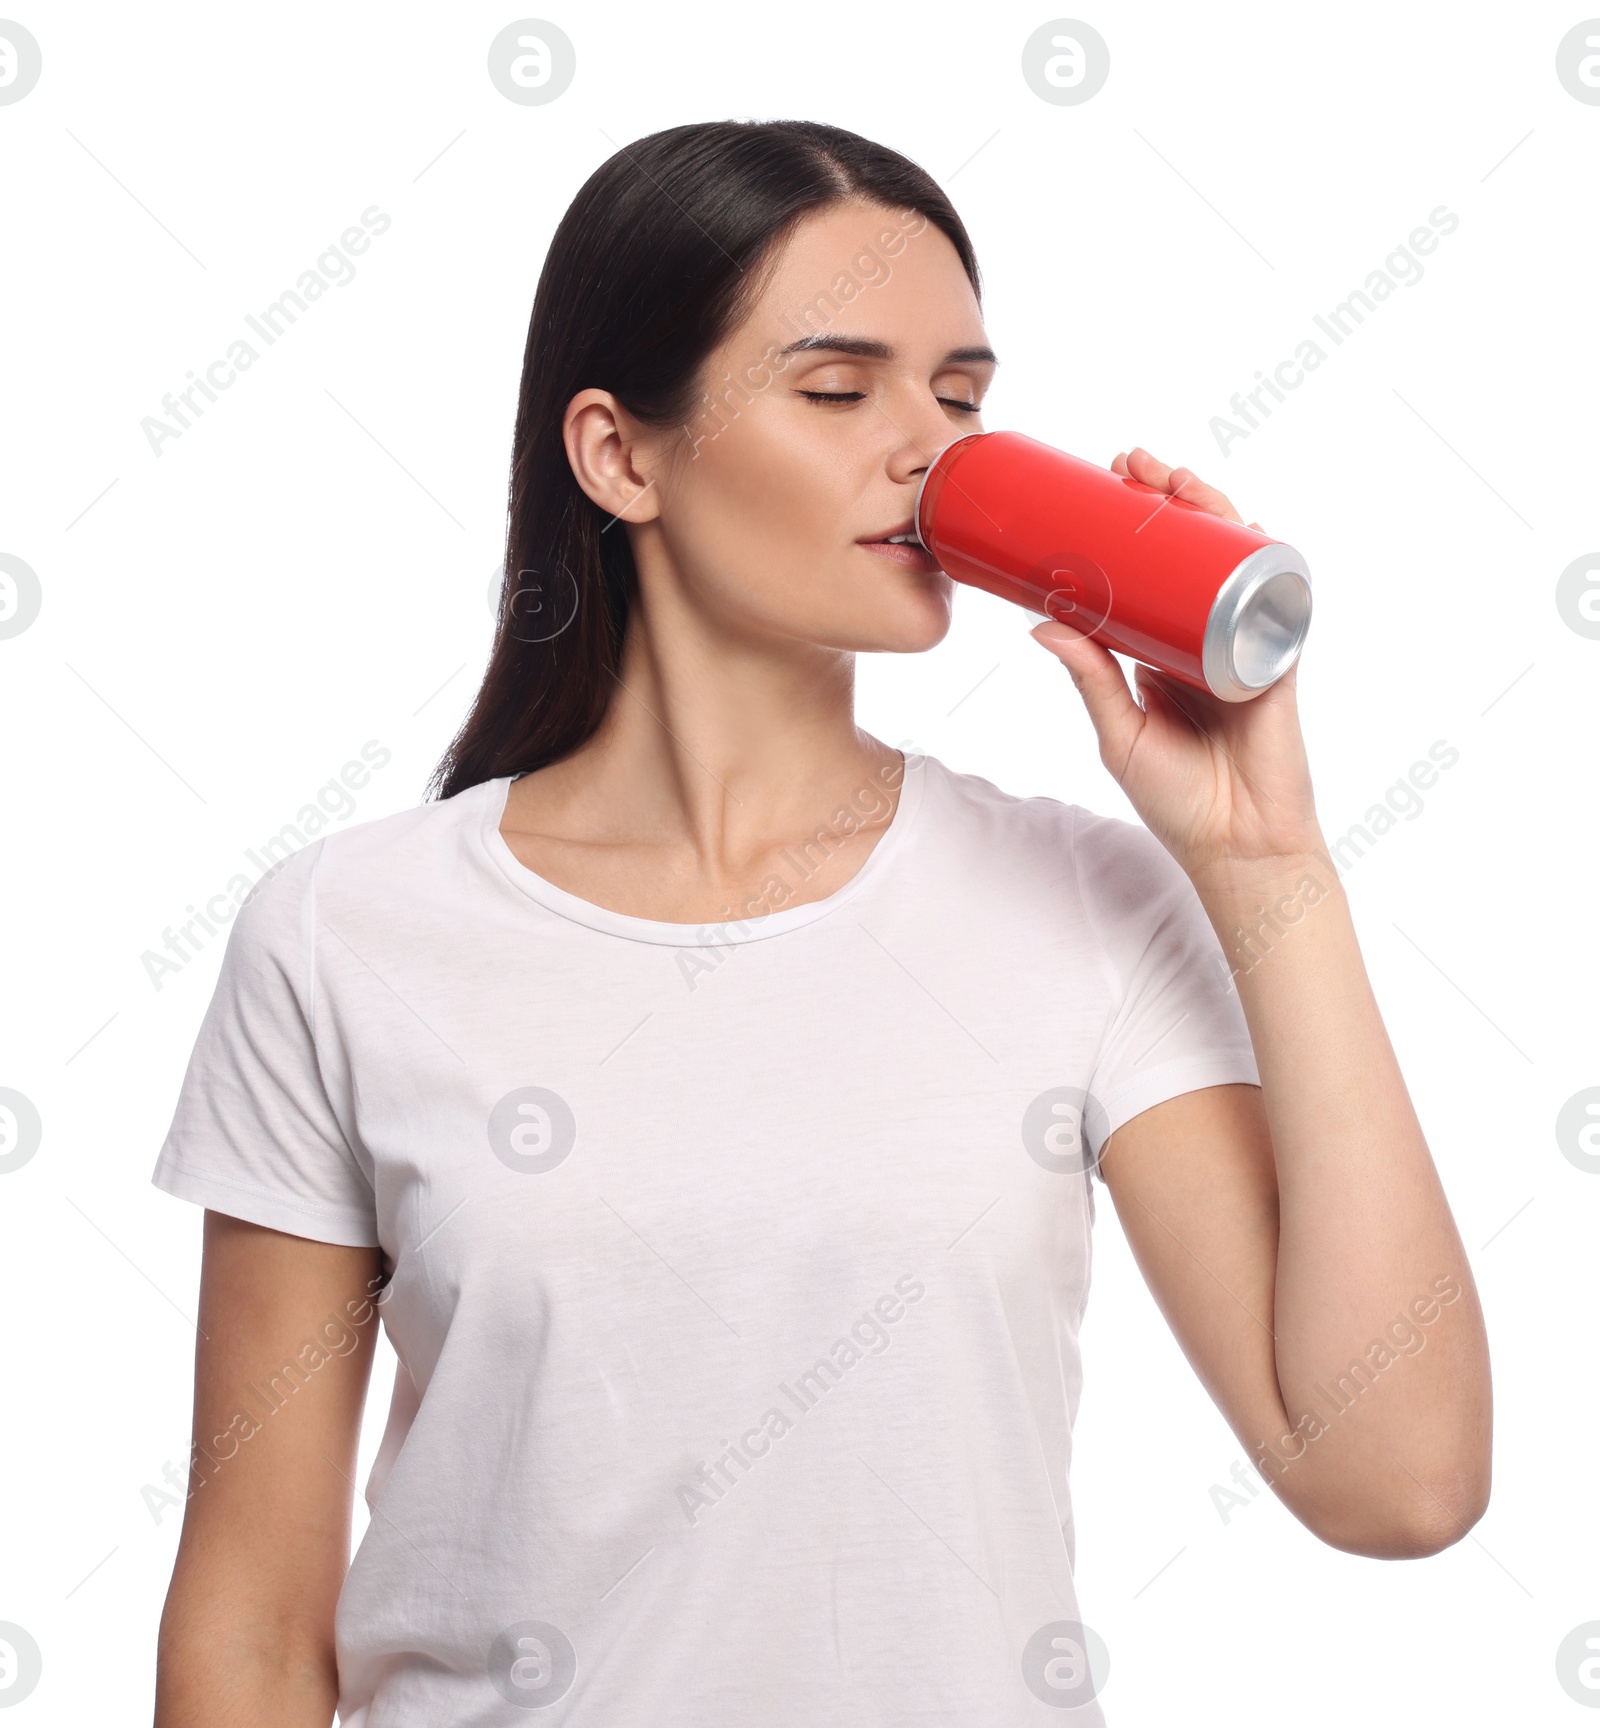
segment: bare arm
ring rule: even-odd
[[[1431,1555],[1461,1538],[1486,1509],[1490,1483],[1491,1389],[1485,1328],[1468,1262],[1366,976],[1343,891],[1322,859],[1274,879],[1223,869],[1196,884],[1233,964],[1263,1086],[1224,1085],[1176,1097],[1125,1124],[1109,1141],[1102,1169],[1142,1272],[1201,1380],[1282,1501],[1327,1543],[1383,1559]],[[1240,956],[1237,931],[1259,927],[1259,906],[1299,896],[1307,902],[1262,955]],[[1323,889],[1314,900],[1303,888],[1309,876]]]
[[[378,1249],[345,1247],[294,1237],[210,1211],[206,1213],[189,1495],[176,1563],[160,1626],[155,1728],[329,1728],[337,1700],[333,1614],[349,1558],[349,1531],[361,1413],[377,1329]]]
[[[1490,1487],[1491,1388],[1485,1327],[1466,1257],[1366,974],[1346,899],[1318,822],[1296,695],[1298,666],[1246,702],[1231,702],[1144,665],[1135,668],[1137,700],[1113,654],[1090,637],[1051,620],[1031,632],[1067,666],[1096,730],[1102,761],[1152,833],[1188,875],[1233,970],[1262,1085],[1208,1088],[1153,1107],[1111,1136],[1104,1173],[1147,1281],[1203,1382],[1289,1509],[1332,1546],[1384,1558],[1434,1553],[1464,1535],[1485,1509]],[[1113,471],[1237,524],[1242,518],[1220,491],[1138,449],[1116,456]]]

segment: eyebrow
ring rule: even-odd
[[[871,359],[892,360],[896,353],[890,345],[874,339],[817,333],[795,341],[778,352],[785,354],[817,350],[843,353]],[[999,364],[998,357],[991,348],[982,345],[953,348],[943,358],[943,363],[980,362]]]

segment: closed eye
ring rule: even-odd
[[[833,393],[801,389],[796,393],[809,400],[819,402],[845,402],[858,401],[865,398],[865,392],[841,392]],[[962,412],[974,414],[981,412],[981,404],[964,402],[956,399],[936,398],[944,405]]]

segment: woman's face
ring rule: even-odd
[[[700,378],[702,395],[687,427],[640,447],[636,457],[659,495],[657,518],[633,530],[642,583],[662,552],[686,597],[735,631],[849,650],[918,651],[941,641],[950,623],[952,583],[919,546],[886,547],[885,537],[910,530],[919,479],[944,446],[983,427],[977,410],[994,371],[977,301],[953,246],[938,228],[915,212],[849,200],[808,217],[783,247],[749,316],[712,354]]]

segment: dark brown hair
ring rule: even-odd
[[[657,427],[686,422],[698,398],[703,363],[754,303],[766,265],[804,216],[849,197],[921,214],[949,237],[976,292],[981,287],[971,241],[948,199],[924,169],[885,146],[833,126],[801,121],[719,121],[665,129],[615,152],[582,186],[557,227],[538,283],[525,349],[511,468],[506,556],[494,646],[472,708],[430,781],[429,794],[445,798],[491,778],[531,772],[572,752],[597,730],[614,692],[635,576],[625,525],[611,522],[578,485],[563,445],[562,422],[568,402],[585,387],[611,391],[634,417]]]

